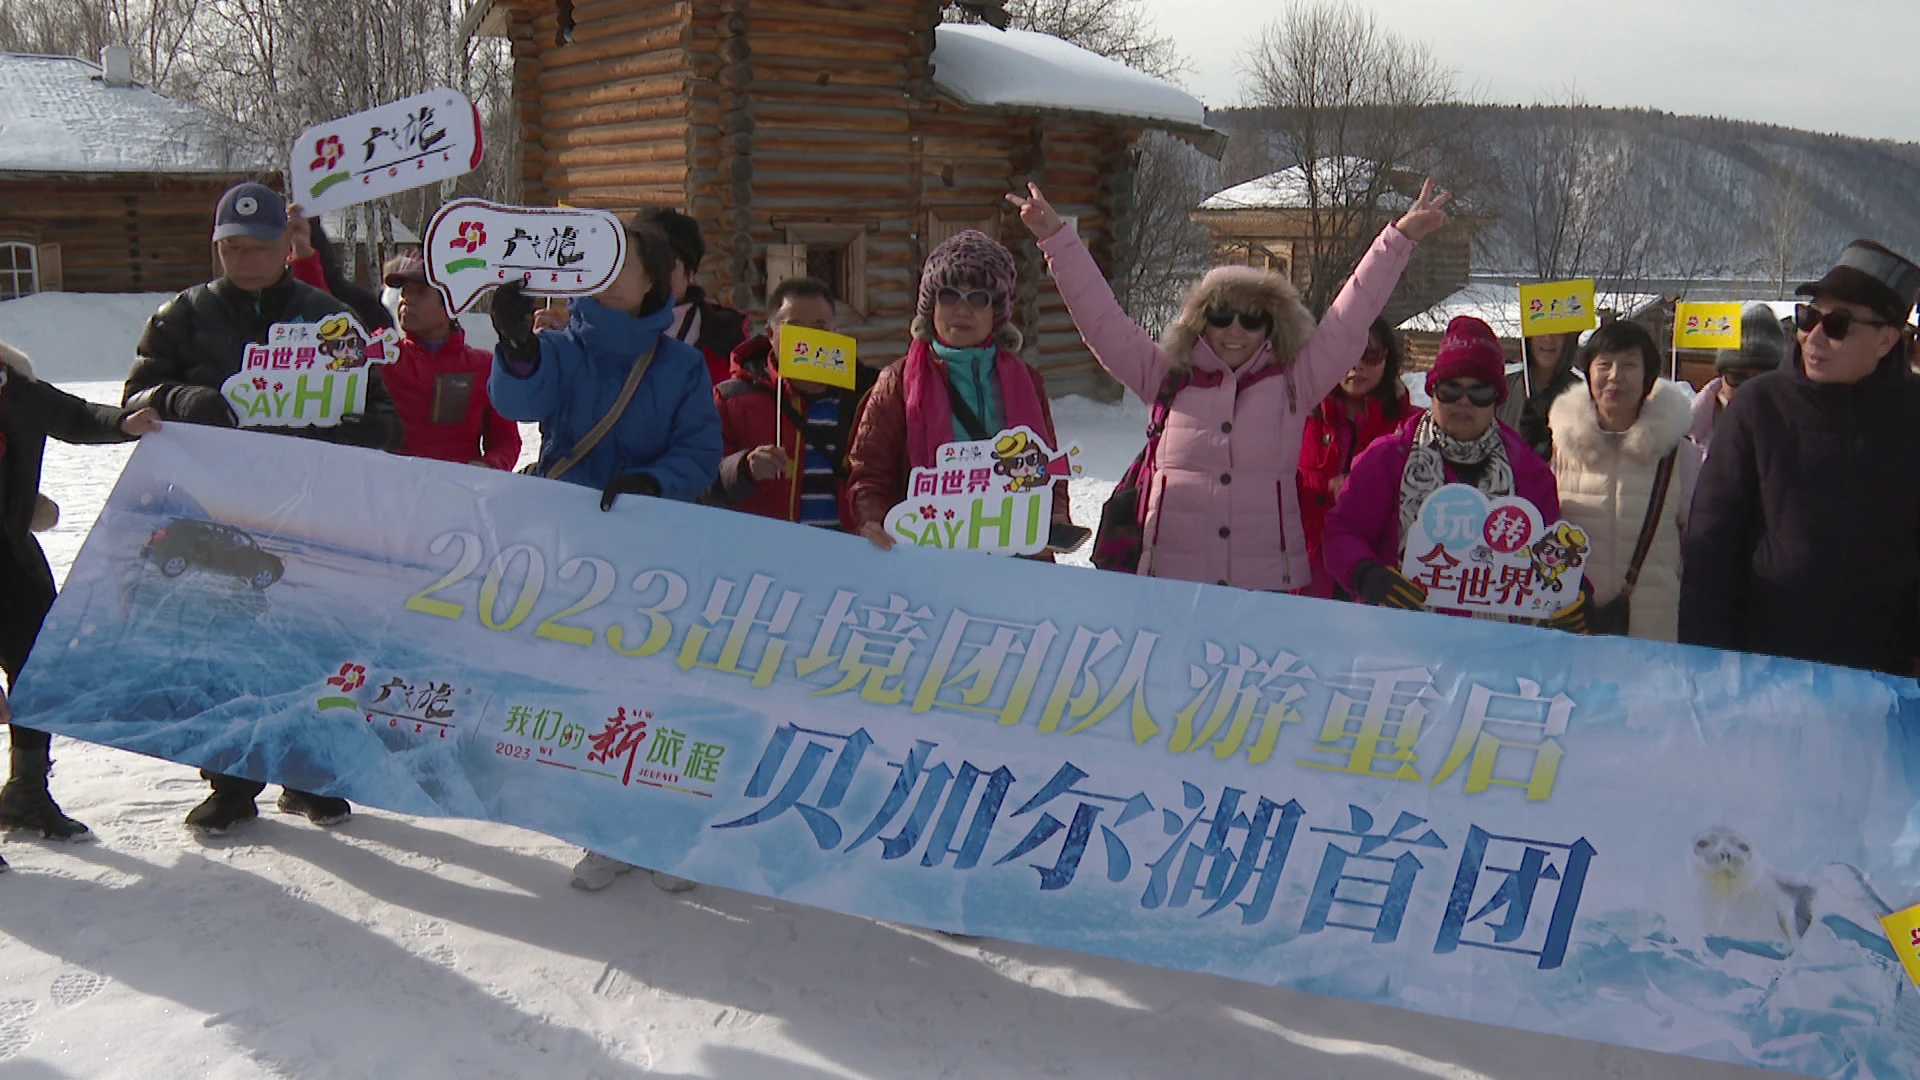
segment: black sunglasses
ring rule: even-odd
[[[1845,310],[1823,312],[1809,304],[1796,304],[1794,311],[1794,323],[1797,329],[1803,332],[1810,332],[1817,327],[1823,329],[1828,339],[1838,342],[1845,339],[1854,326],[1881,328],[1892,326],[1889,322],[1861,318]]]
[[[1763,373],[1759,371],[1743,369],[1733,369],[1721,373],[1720,378],[1726,386],[1737,388],[1747,381]]]
[[[1205,315],[1207,323],[1216,328],[1225,329],[1237,319],[1242,329],[1250,333],[1260,333],[1269,330],[1272,324],[1272,319],[1269,313],[1261,310],[1249,311],[1239,311],[1228,308],[1210,308]]]
[[[1482,383],[1476,383],[1470,387],[1451,381],[1433,387],[1432,395],[1434,399],[1444,404],[1455,404],[1465,397],[1473,407],[1483,408],[1491,406],[1496,402],[1498,391],[1496,387]]]
[[[963,302],[975,309],[983,309],[993,306],[997,299],[994,293],[984,289],[976,289],[964,292],[954,287],[941,287],[936,294],[936,301],[956,305]]]

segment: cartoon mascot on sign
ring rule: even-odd
[[[364,367],[367,362],[367,343],[352,320],[345,313],[324,318],[318,325],[319,352],[328,358],[327,370],[337,371]]]
[[[993,450],[994,472],[1009,479],[1009,491],[1020,492],[1043,486],[1048,482],[1047,469],[1048,460],[1044,447],[1023,431],[1018,430],[1003,435],[995,441]]]
[[[1540,585],[1556,593],[1563,590],[1562,576],[1566,571],[1582,566],[1589,544],[1586,534],[1581,530],[1563,522],[1545,534],[1529,548],[1534,573]]]

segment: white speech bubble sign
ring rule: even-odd
[[[312,216],[463,175],[478,166],[484,153],[479,111],[457,90],[438,88],[306,129],[293,145],[288,174],[293,203],[299,204],[306,215]]]
[[[626,257],[627,233],[613,213],[598,209],[507,206],[476,199],[461,199],[444,205],[434,217],[425,240],[426,278],[442,292],[452,313],[464,311],[482,290],[522,280],[528,293],[546,296],[589,296],[603,291],[616,277]]]

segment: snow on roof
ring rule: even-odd
[[[1224,211],[1258,209],[1308,209],[1314,205],[1309,193],[1306,168],[1295,165],[1223,190],[1200,203],[1198,209],[1204,211]],[[1367,160],[1356,157],[1328,157],[1315,162],[1314,172],[1323,198],[1332,196],[1339,202],[1341,193],[1350,193],[1355,197],[1363,196],[1373,177],[1375,166]],[[1384,208],[1403,209],[1412,205],[1414,198],[1389,186],[1380,196],[1378,202]]]
[[[966,104],[989,108],[1079,112],[1147,121],[1174,130],[1202,131],[1219,135],[1206,126],[1205,107],[1199,100],[1178,87],[1050,35],[1024,30],[997,30],[985,25],[943,23],[936,28],[933,81],[939,89]]]
[[[77,58],[0,52],[0,171],[79,173],[241,173],[254,167],[218,136],[220,128],[208,113],[137,84],[121,87],[105,86],[100,66]]]
[[[1519,338],[1521,329],[1520,311],[1517,287],[1510,284],[1475,284],[1459,291],[1429,309],[1402,322],[1398,328],[1404,332],[1443,333],[1452,318],[1469,315],[1485,322],[1502,338]],[[1603,292],[1596,295],[1596,304],[1602,311],[1610,311],[1627,318],[1635,317],[1664,298],[1657,294]]]

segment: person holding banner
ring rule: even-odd
[[[1011,323],[1017,264],[1007,248],[977,230],[963,230],[931,251],[922,270],[909,353],[880,372],[860,409],[848,457],[848,494],[855,531],[886,551],[896,542],[884,525],[889,511],[906,498],[912,469],[933,467],[938,448],[950,442],[988,439],[1004,430],[1023,425],[1043,436],[1051,447],[1058,443],[1042,374],[1018,356],[1022,335]],[[1063,486],[1055,487],[1050,514],[1054,524],[1071,523]]]
[[[56,594],[55,580],[34,532],[49,530],[58,520],[58,509],[38,492],[47,437],[78,444],[121,442],[161,428],[153,408],[129,409],[92,405],[35,378],[29,359],[18,351],[0,342],[0,665],[10,685],[18,678]],[[0,828],[27,830],[55,840],[90,840],[88,827],[65,815],[49,794],[50,735],[15,723],[4,693],[0,693],[0,722],[9,723],[11,748],[8,780],[0,792]]]
[[[1551,460],[1552,436],[1549,417],[1552,403],[1578,379],[1574,363],[1580,335],[1575,332],[1523,338],[1523,366],[1505,377],[1507,394],[1497,413],[1499,421],[1519,433],[1526,444],[1543,460]]]
[[[216,209],[213,239],[223,276],[180,293],[150,317],[136,346],[136,357],[125,384],[123,404],[130,409],[153,408],[162,420],[233,428],[239,421],[222,392],[223,383],[242,369],[248,345],[264,345],[274,324],[311,323],[350,310],[339,300],[294,279],[288,267],[291,242],[286,204],[270,187],[243,182],[224,193]],[[344,416],[333,426],[254,429],[382,450],[398,447],[401,425],[376,365],[366,367],[365,412]],[[186,818],[189,827],[214,835],[257,816],[255,800],[266,786],[259,781],[202,770],[214,790]],[[305,816],[320,826],[346,821],[351,806],[343,799],[285,788],[278,805],[283,812]]]
[[[768,517],[837,530],[846,530],[851,517],[846,495],[847,455],[859,401],[876,378],[872,368],[856,364],[852,390],[784,377],[771,361],[782,326],[797,326],[832,332],[837,329],[837,314],[829,285],[818,279],[803,277],[783,280],[768,295],[767,331],[745,342],[731,353],[731,378],[715,388],[725,452],[719,476],[705,497],[706,502]]]
[[[1401,573],[1407,537],[1427,498],[1446,483],[1470,484],[1489,498],[1516,496],[1532,504],[1543,522],[1554,523],[1561,515],[1553,473],[1512,428],[1496,420],[1496,409],[1505,399],[1504,351],[1491,328],[1481,320],[1461,315],[1450,322],[1425,381],[1434,406],[1361,454],[1329,515],[1323,542],[1327,568],[1344,588],[1367,604],[1411,610],[1426,610],[1427,590]],[[1577,597],[1546,622],[1551,627],[1585,634],[1587,598],[1585,583]]]
[[[1379,438],[1390,436],[1413,410],[1408,392],[1399,379],[1404,362],[1404,345],[1397,331],[1384,317],[1375,319],[1362,357],[1333,391],[1311,412],[1303,433],[1298,473],[1301,514],[1313,576],[1306,595],[1335,599],[1337,587],[1325,566],[1322,542],[1326,517],[1359,454]]]
[[[1691,419],[1690,402],[1678,384],[1658,377],[1662,356],[1651,334],[1637,322],[1616,321],[1597,328],[1576,356],[1588,392],[1563,394],[1550,408],[1550,427],[1554,431],[1552,465],[1564,519],[1586,533],[1591,545],[1583,568],[1593,590],[1592,632],[1662,641],[1677,640],[1680,581],[1680,540],[1703,454],[1686,436]]]
[[[1740,386],[1756,376],[1777,370],[1790,350],[1787,334],[1769,306],[1753,301],[1742,308],[1740,348],[1721,350],[1715,361],[1716,376],[1693,398],[1688,438],[1704,452],[1708,450],[1716,423]]]
[[[1796,307],[1797,349],[1787,367],[1742,386],[1720,418],[1697,487],[1686,536],[1679,622],[1680,642],[1912,676],[1920,653],[1920,542],[1920,381],[1907,366],[1904,329],[1920,295],[1920,267],[1876,242],[1850,243],[1829,273],[1797,290],[1810,301]]]
[[[1290,281],[1278,273],[1241,266],[1215,266],[1187,295],[1181,315],[1158,343],[1124,312],[1091,254],[1032,183],[1027,197],[1009,194],[1043,253],[1084,341],[1101,365],[1149,405],[1168,395],[1168,417],[1153,461],[1138,572],[1154,576],[1271,591],[1301,592],[1313,581],[1296,474],[1309,414],[1363,358],[1370,326],[1383,309],[1418,242],[1446,224],[1447,193],[1436,192],[1429,178],[1411,210],[1381,232],[1318,326]]]

